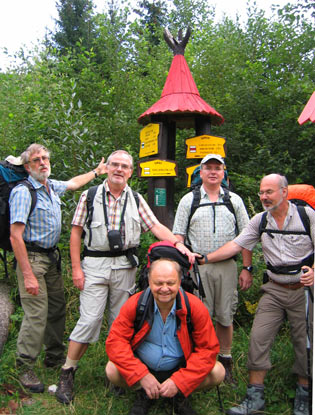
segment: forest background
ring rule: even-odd
[[[315,71],[314,62],[315,2],[310,0],[289,3],[284,7],[274,7],[272,17],[266,17],[265,12],[257,8],[255,1],[248,1],[247,19],[224,17],[217,22],[214,9],[204,0],[139,1],[136,5],[109,0],[105,13],[94,13],[93,2],[89,0],[59,0],[56,4],[59,16],[55,29],[31,52],[21,49],[18,56],[20,63],[0,74],[0,160],[11,154],[18,156],[31,142],[41,142],[52,151],[52,177],[64,180],[94,168],[101,158],[120,148],[126,149],[138,160],[140,127],[137,118],[160,97],[173,56],[163,39],[163,29],[167,26],[176,38],[178,30],[192,27],[192,34],[184,55],[202,97],[226,119],[223,125],[211,128],[211,134],[225,137],[227,142],[227,168],[235,190],[243,198],[251,216],[261,208],[257,195],[260,177],[271,172],[285,173],[290,183],[315,183],[315,168],[314,126],[310,123],[300,126],[296,121],[314,89]],[[21,393],[15,391],[14,398],[19,406],[18,413],[126,414],[130,405],[130,394],[117,400],[103,385],[105,360],[104,342],[107,327],[105,321],[101,340],[90,349],[77,377],[78,396],[73,406],[64,409],[47,394],[36,396],[30,406],[21,406]],[[246,387],[246,360],[248,335],[259,294],[263,264],[261,254],[258,249],[254,254],[255,284],[249,292],[240,294],[240,303],[235,322],[236,328],[234,347],[239,388],[235,391],[223,386],[223,397],[225,408],[243,395]],[[293,356],[286,324],[276,342],[273,354],[274,367],[267,382],[267,407],[270,414],[290,414],[295,381],[290,372]],[[67,336],[75,324],[78,314],[78,293],[72,286],[68,249],[71,218],[81,191],[67,194],[64,199],[63,214],[63,231],[60,245],[63,253],[64,274],[68,302]],[[1,357],[0,384],[10,383],[19,387],[14,366],[15,342],[22,316],[12,267],[9,282],[16,310],[13,315],[7,344]],[[180,130],[176,138],[176,160],[180,169],[175,184],[175,205],[187,190],[185,168],[194,163],[186,160],[185,139],[196,135],[193,130]],[[218,400],[215,391],[192,398],[201,414],[219,414]],[[134,174],[129,184],[146,196],[148,183]],[[40,362],[38,369],[49,383],[57,382],[57,371],[44,371]],[[146,249],[153,239],[145,234],[140,251],[140,258],[144,263]],[[0,395],[5,408],[13,396]]]

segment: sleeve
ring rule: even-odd
[[[113,362],[129,386],[131,386],[142,379],[149,371],[146,365],[139,360],[134,354],[131,344],[134,332],[134,322],[136,315],[136,308],[139,295],[134,295],[128,299],[126,303],[122,307],[118,316],[113,323],[106,341],[106,350],[109,360]],[[142,335],[139,331],[136,335]]]
[[[246,227],[242,230],[241,234],[234,239],[233,242],[234,242],[241,247],[252,251],[257,243],[260,241],[259,227],[261,220],[262,216],[264,212],[261,212],[253,217],[248,223]]]
[[[23,223],[26,225],[29,216],[31,205],[32,200],[30,192],[26,186],[22,185],[17,185],[11,192],[9,200],[10,214],[10,224],[13,224],[17,222]]]
[[[84,191],[81,195],[74,214],[71,224],[75,226],[79,226],[83,227],[85,223],[87,215],[87,202],[86,204],[87,196],[87,191]]]
[[[186,195],[180,200],[176,213],[173,228],[173,234],[177,234],[186,237],[188,222],[189,217],[190,215],[192,199],[192,192]]]
[[[53,180],[49,180],[55,193],[58,194],[59,197],[63,196],[67,189],[67,182],[65,181],[60,181],[52,179]]]
[[[157,223],[158,223],[158,220],[145,200],[142,195],[139,194],[139,209],[138,209],[141,222],[141,227],[144,233],[148,231]]]

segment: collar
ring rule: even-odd
[[[112,194],[109,187],[108,180],[107,178],[106,178],[103,183],[103,184],[105,188],[105,190],[108,195],[109,192],[112,196]],[[126,185],[122,191],[120,197],[126,193],[129,189],[129,187],[127,183]]]
[[[207,198],[209,199],[207,194],[203,186],[203,184],[200,188],[201,199],[203,198]],[[223,198],[224,194],[224,191],[221,185],[220,187],[219,194],[219,198]]]
[[[169,315],[176,315],[176,297],[175,300],[171,309],[169,313]],[[154,298],[154,314],[160,313],[160,311]]]
[[[41,183],[35,179],[30,175],[28,177],[28,181],[32,184],[35,189],[40,189],[38,188],[44,187],[45,189],[45,185]],[[47,181],[49,188],[51,187],[50,182],[50,181],[48,178]]]

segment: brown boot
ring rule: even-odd
[[[226,372],[225,375],[224,382],[229,385],[233,388],[235,388],[237,387],[237,383],[234,378],[233,375],[233,362],[232,357],[226,357],[219,355],[218,360],[224,367]]]

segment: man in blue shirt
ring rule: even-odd
[[[44,386],[34,373],[33,368],[43,345],[45,345],[46,357],[45,362],[46,366],[51,367],[62,364],[64,357],[63,337],[65,324],[65,301],[60,264],[60,256],[56,246],[59,240],[61,231],[61,204],[60,197],[68,190],[75,190],[86,184],[99,175],[105,173],[104,158],[94,170],[73,178],[68,181],[60,181],[48,179],[51,172],[49,151],[42,145],[34,143],[22,153],[21,158],[25,168],[29,175],[28,179],[35,189],[37,198],[35,207],[30,215],[31,201],[31,195],[29,189],[23,185],[16,186],[11,192],[9,201],[10,207],[10,240],[17,263],[17,272],[19,291],[24,315],[17,343],[17,365],[19,369],[19,379],[23,386],[34,392],[44,392]]]
[[[118,316],[114,321],[106,342],[106,349],[109,359],[106,369],[107,378],[115,385],[121,387],[132,387],[138,391],[136,400],[128,415],[146,415],[153,401],[162,398],[174,398],[174,412],[179,415],[197,415],[191,407],[187,398],[195,390],[208,389],[222,382],[225,375],[225,370],[222,364],[216,360],[219,349],[219,344],[207,309],[197,297],[180,289],[181,275],[180,265],[171,260],[162,258],[153,262],[149,271],[149,289],[144,294],[149,293],[148,299],[139,330],[135,330],[137,319],[138,302],[142,303],[142,292],[131,296],[123,306]],[[191,330],[187,321],[188,308],[190,309]]]

